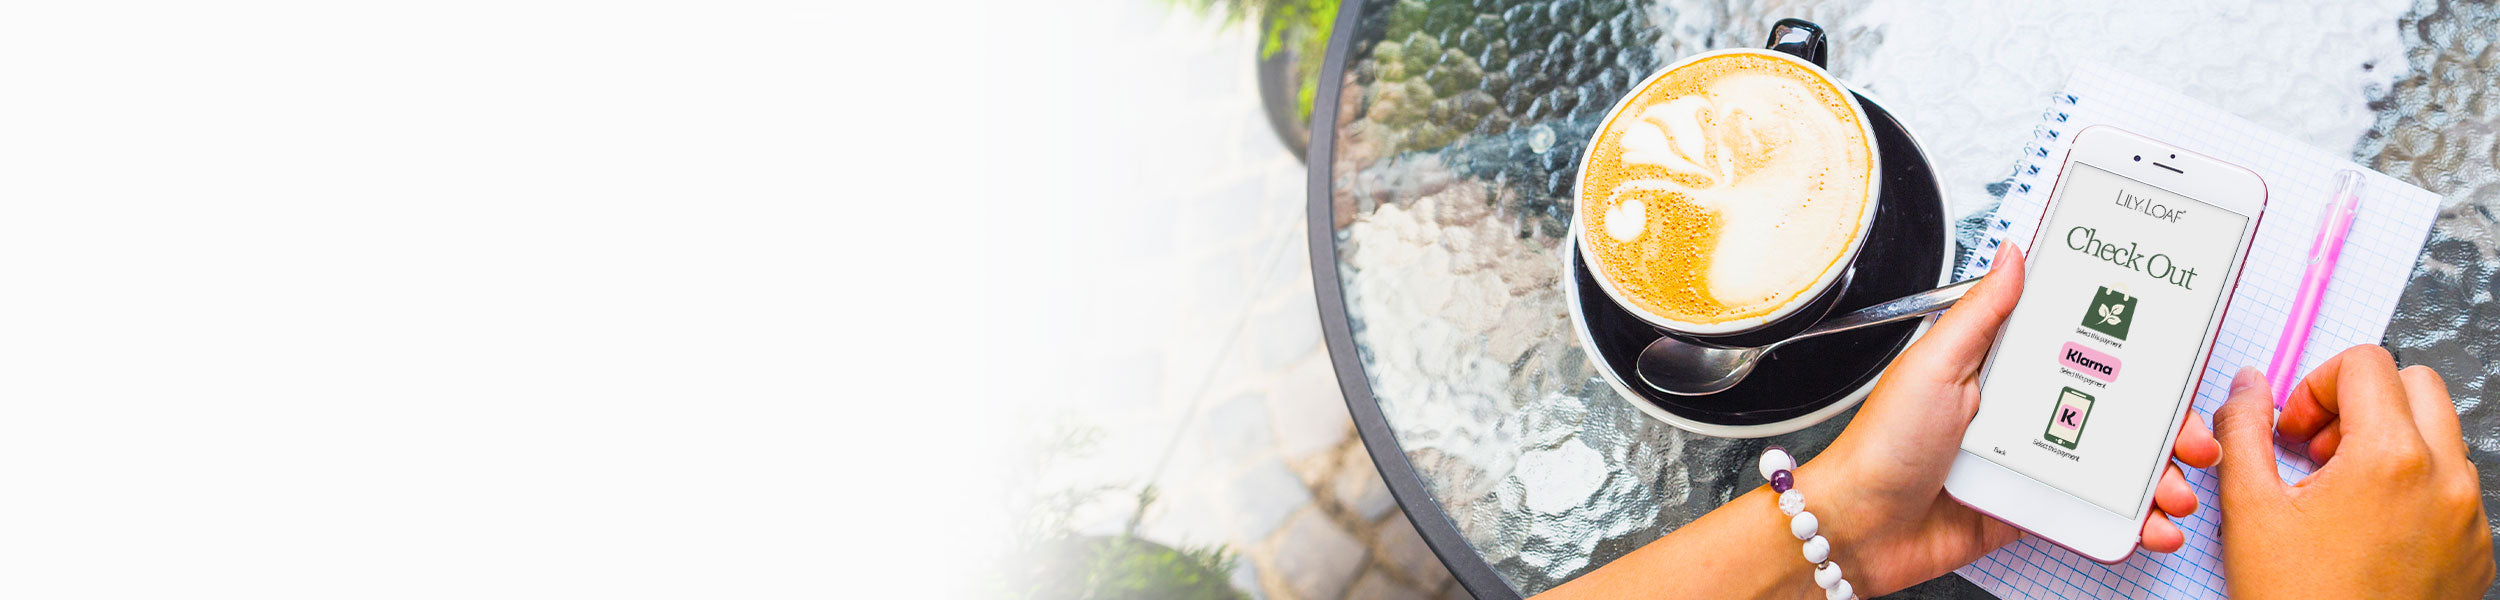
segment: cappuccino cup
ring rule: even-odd
[[[1841,298],[1878,208],[1881,161],[1869,118],[1850,90],[1822,68],[1826,39],[1818,26],[1789,18],[1774,26],[1769,49],[1726,49],[1698,54],[1678,61],[1643,80],[1609,110],[1583,154],[1575,187],[1574,232],[1578,249],[1610,302],[1667,334],[1711,346],[1761,346],[1790,337],[1822,319]]]

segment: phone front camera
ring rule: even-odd
[[[2141,156],[2139,155],[2133,157],[2133,160],[2141,162]]]

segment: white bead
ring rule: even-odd
[[[1760,460],[1760,473],[1763,479],[1767,481],[1771,479],[1774,473],[1781,470],[1794,470],[1796,466],[1793,458],[1782,449],[1774,447],[1766,450]]]
[[[1805,507],[1805,500],[1800,490],[1793,488],[1779,495],[1778,504],[1784,515],[1794,516],[1804,511]]]
[[[1801,541],[1814,537],[1818,534],[1819,520],[1812,512],[1800,512],[1793,516],[1790,524],[1792,534]]]
[[[1831,548],[1829,541],[1824,537],[1817,535],[1805,541],[1802,548],[1804,557],[1808,562],[1819,564],[1828,559]]]
[[[1825,589],[1827,600],[1851,600],[1855,597],[1851,585],[1845,580],[1841,580],[1834,586]]]
[[[1836,562],[1826,562],[1817,567],[1814,575],[1819,587],[1828,589],[1833,587],[1836,583],[1841,582],[1843,577],[1841,569]]]

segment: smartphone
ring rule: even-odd
[[[1946,491],[1957,501],[2101,563],[2117,563],[2131,555],[2140,542],[2141,526],[2185,412],[2190,405],[2266,204],[2266,185],[2253,171],[2106,126],[2094,126],[2077,133],[2031,243],[2027,244],[2026,284],[1981,370],[1981,402],[1947,478]]]

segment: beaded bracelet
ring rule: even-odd
[[[1760,459],[1760,472],[1778,495],[1777,503],[1781,511],[1790,517],[1790,533],[1803,542],[1803,556],[1807,561],[1816,565],[1814,577],[1817,583],[1825,592],[1827,600],[1852,600],[1856,598],[1849,582],[1843,578],[1840,566],[1830,560],[1831,544],[1825,537],[1818,535],[1819,519],[1805,508],[1805,499],[1802,491],[1794,488],[1795,461],[1784,449],[1775,446],[1767,449]]]

